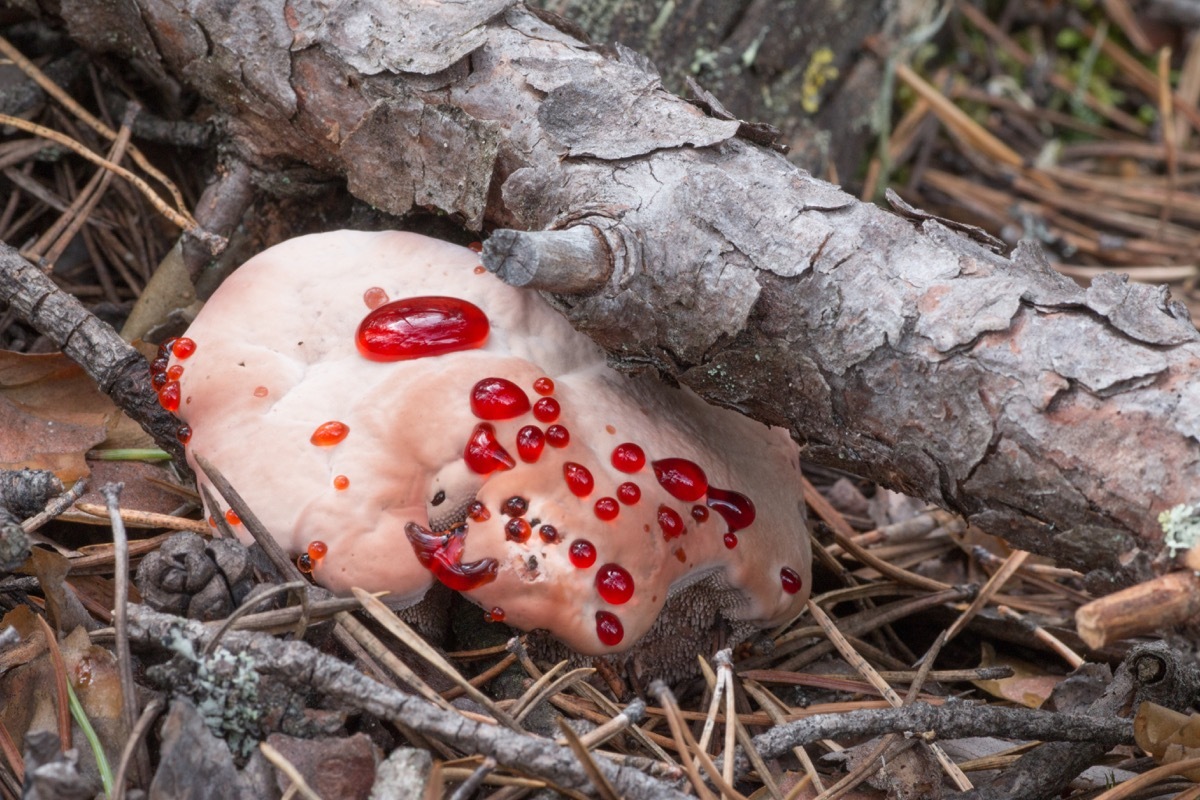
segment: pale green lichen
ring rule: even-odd
[[[192,700],[210,730],[216,735],[224,739],[234,754],[243,757],[248,756],[262,738],[261,721],[263,710],[259,695],[259,674],[255,669],[253,659],[245,653],[234,653],[220,646],[215,647],[211,653],[205,654],[198,653],[192,641],[180,633],[164,643],[191,667],[174,687],[176,691]]]
[[[1180,504],[1159,514],[1158,519],[1165,536],[1164,542],[1168,548],[1172,558],[1180,551],[1187,551],[1200,544],[1200,503],[1195,504]]]

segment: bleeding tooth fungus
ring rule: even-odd
[[[621,652],[640,642],[641,657],[690,660],[711,627],[724,617],[736,638],[795,615],[809,595],[810,553],[798,491],[798,450],[787,435],[650,379],[625,377],[606,366],[603,352],[558,315],[539,295],[473,272],[479,258],[469,249],[407,233],[336,232],[292,239],[250,260],[219,287],[184,337],[163,346],[152,368],[164,406],[179,412],[189,456],[204,455],[225,474],[284,547],[300,559],[317,582],[335,591],[388,591],[394,606],[415,604],[439,579],[505,623],[527,630],[543,629],[585,655]]]

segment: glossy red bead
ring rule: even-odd
[[[738,538],[736,534],[732,532],[728,532],[723,535],[723,540],[724,544],[727,549],[735,549],[738,543]]]
[[[310,437],[310,441],[313,445],[325,447],[339,444],[348,436],[349,428],[346,424],[339,421],[329,421],[318,426]]]
[[[782,587],[784,591],[790,594],[796,594],[801,590],[803,583],[801,576],[793,569],[789,567],[782,567],[780,574]]]
[[[529,538],[532,532],[529,522],[519,517],[514,517],[507,522],[504,529],[507,540],[522,543],[526,542]]]
[[[178,381],[169,381],[162,386],[158,391],[158,398],[161,406],[165,409],[172,412],[177,411],[179,407],[181,390]]]
[[[680,458],[669,458],[653,462],[652,466],[656,477],[661,486],[674,497],[685,502],[695,502],[704,496],[708,488],[707,478],[703,470],[692,461]]]
[[[590,541],[583,539],[576,539],[571,544],[569,548],[569,559],[574,566],[581,569],[590,567],[595,563],[597,555],[595,547]]]
[[[619,445],[612,451],[611,462],[614,468],[621,472],[630,473],[637,472],[644,468],[646,461],[644,451],[639,445],[627,442]]]
[[[486,475],[498,470],[512,469],[516,463],[508,452],[501,446],[496,437],[494,427],[488,423],[479,423],[474,430],[464,449],[464,460],[469,468],[476,473]]]
[[[555,387],[554,381],[548,377],[540,377],[533,382],[534,391],[540,395],[544,396],[553,394]]]
[[[310,558],[316,561],[323,559],[328,552],[328,548],[327,544],[319,540],[315,540],[309,543],[306,551]]]
[[[359,325],[355,339],[359,352],[368,359],[379,361],[408,360],[481,347],[486,341],[489,333],[489,322],[483,311],[470,302],[452,297],[429,296],[400,299],[371,310]]]
[[[477,382],[472,389],[470,397],[470,406],[473,414],[480,419],[489,420],[508,420],[522,415],[530,410],[530,401],[524,390],[511,381],[498,377],[490,377]]]
[[[344,475],[336,475],[333,480],[333,485],[336,490],[341,491],[346,490],[350,484],[349,478]]]
[[[536,426],[530,425],[522,427],[518,432],[516,439],[518,456],[526,463],[533,463],[538,460],[545,446],[546,438],[542,430]]]
[[[610,563],[602,566],[598,569],[595,580],[595,584],[600,597],[606,602],[613,605],[618,605],[626,603],[632,598],[635,588],[633,579],[629,572],[619,565]]]
[[[595,516],[599,519],[605,521],[610,521],[614,519],[618,516],[620,508],[617,499],[610,497],[602,497],[595,502],[594,507]]]
[[[563,467],[564,478],[570,491],[578,497],[587,497],[594,489],[594,479],[588,468],[573,462],[566,462]]]
[[[596,628],[598,638],[603,645],[611,647],[619,645],[623,638],[624,633],[622,624],[615,614],[607,611],[597,611],[596,616]]]
[[[664,505],[660,505],[657,512],[657,521],[665,540],[670,540],[679,537],[685,532],[685,526],[682,517],[673,509]]]
[[[570,438],[568,429],[563,426],[558,424],[548,426],[545,433],[547,443],[556,448],[564,448],[569,444]]]
[[[171,346],[171,352],[177,359],[187,359],[196,351],[197,347],[196,342],[189,338],[181,337],[174,340]]]
[[[636,483],[630,482],[626,482],[619,485],[616,492],[617,498],[620,502],[626,505],[632,505],[637,503],[641,497],[641,492],[640,488]]]
[[[553,423],[559,418],[561,411],[561,407],[557,400],[550,397],[543,397],[533,404],[533,414],[536,419],[544,423]]]

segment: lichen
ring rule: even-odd
[[[1158,519],[1165,536],[1164,540],[1172,558],[1180,551],[1187,551],[1200,544],[1200,503],[1186,504],[1178,505],[1159,514]]]

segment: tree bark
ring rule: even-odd
[[[444,210],[472,230],[512,229],[485,249],[486,266],[546,292],[573,324],[604,346],[622,370],[653,369],[717,403],[791,430],[813,461],[848,470],[957,511],[985,530],[1092,572],[1097,587],[1141,578],[1166,565],[1157,514],[1200,493],[1200,335],[1165,291],[1106,276],[1085,291],[1052,271],[1035,245],[997,254],[990,240],[909,209],[898,215],[867,205],[795,167],[777,153],[739,138],[739,120],[713,118],[663,90],[650,62],[626,49],[607,57],[511,0],[445,4],[366,0],[333,4],[310,0],[186,4],[179,0],[63,0],[60,15],[76,40],[178,78],[220,108],[240,155],[263,168],[300,164],[344,178],[355,196],[397,215],[419,206]],[[587,263],[564,262],[563,253],[582,253]]]

